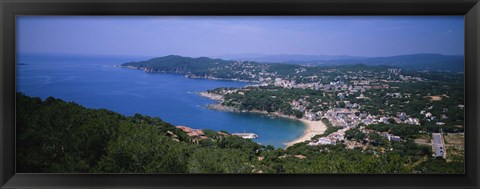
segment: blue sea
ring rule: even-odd
[[[89,108],[105,108],[127,116],[137,113],[159,118],[174,125],[183,125],[198,129],[212,129],[217,131],[224,130],[231,132],[253,132],[260,136],[255,141],[264,145],[272,145],[276,147],[285,147],[284,143],[301,136],[305,127],[300,121],[249,113],[236,113],[211,110],[205,106],[216,102],[195,93],[221,87],[242,87],[249,84],[244,82],[185,78],[184,75],[155,73],[146,73],[141,70],[133,70],[114,66],[127,62],[145,60],[154,57],[88,56],[54,55],[18,55],[17,60],[17,81],[16,85],[17,91],[22,92],[29,96],[39,97],[44,99],[50,96],[68,101],[72,101]]]

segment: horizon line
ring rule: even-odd
[[[178,54],[156,55],[134,55],[112,54],[92,54],[70,53],[56,53],[34,52],[21,52],[23,53],[16,52],[15,56],[28,55],[46,55],[69,56],[105,56],[128,57],[153,57],[153,58],[169,56],[173,55],[178,56],[196,58],[205,57],[215,59],[226,59],[219,57],[226,56],[232,56],[246,54],[256,54],[260,56],[260,57],[265,56],[293,56],[291,55],[300,56],[346,56],[360,58],[369,58],[390,57],[410,55],[414,55],[429,54],[433,55],[454,56],[466,56],[463,54],[453,54],[431,53],[426,52],[416,53],[400,54],[392,55],[370,56],[365,56],[349,55],[343,54],[339,55],[325,54],[287,54],[283,53],[275,54],[250,53],[225,54],[221,55],[204,55],[200,56],[184,55]]]

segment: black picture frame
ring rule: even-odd
[[[479,86],[480,76],[479,62],[480,48],[480,5],[477,0],[136,0],[107,0],[103,1],[87,0],[0,0],[0,34],[1,38],[0,51],[1,62],[0,67],[0,182],[0,188],[177,188],[368,188],[479,188],[480,148],[478,143],[480,120],[479,110],[480,104]],[[113,174],[15,174],[15,18],[19,15],[465,15],[465,107],[466,113],[465,140],[465,174],[453,175],[379,175],[375,174],[363,175],[308,175],[304,174],[284,175],[259,174],[241,175],[208,175]]]

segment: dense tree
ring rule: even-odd
[[[77,104],[49,97],[44,101],[17,93],[17,172],[50,173],[198,173],[408,173],[412,172],[429,173],[463,173],[463,158],[459,157],[450,162],[430,158],[431,148],[417,145],[411,140],[389,143],[382,140],[381,145],[393,149],[383,151],[379,148],[347,149],[344,144],[311,146],[304,143],[299,143],[285,149],[259,145],[253,141],[230,135],[220,134],[212,130],[203,130],[208,139],[194,139],[181,130],[159,119],[138,114],[128,117],[103,109],[95,110],[82,107]],[[407,134],[411,134],[410,127],[399,125],[395,127],[379,124],[374,129]],[[376,141],[381,141],[379,136],[368,136],[356,129],[347,131],[347,136],[355,140],[363,140],[366,136]],[[416,162],[421,162],[416,167],[410,167]],[[427,158],[423,163],[421,158]]]

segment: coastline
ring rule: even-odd
[[[244,80],[236,78],[219,78],[211,76],[202,76],[190,75],[185,73],[179,72],[175,72],[157,71],[153,71],[151,68],[145,67],[125,66],[121,65],[114,65],[114,67],[118,67],[123,68],[137,70],[142,70],[148,73],[158,73],[177,74],[182,75],[187,78],[194,79],[206,79],[210,80],[229,81],[233,81],[251,83],[261,83],[260,81],[256,81]]]
[[[316,135],[322,134],[326,131],[327,127],[321,120],[317,121],[313,121],[302,118],[297,118],[293,116],[289,116],[278,112],[274,112],[270,113],[265,111],[254,110],[250,111],[244,111],[238,110],[234,108],[221,105],[223,98],[221,95],[204,92],[199,92],[198,95],[209,98],[218,102],[218,103],[214,104],[210,104],[207,106],[209,109],[221,111],[234,112],[242,112],[257,113],[267,115],[271,115],[279,117],[297,120],[302,122],[306,127],[304,130],[303,134],[299,137],[291,141],[283,143],[288,147],[298,143],[304,142],[309,140]]]
[[[301,118],[303,119],[298,119],[306,125],[306,129],[304,131],[303,135],[291,141],[284,143],[287,147],[294,145],[294,144],[304,142],[309,140],[316,135],[318,135],[322,134],[326,131],[327,127],[322,121],[312,121],[308,120]]]

